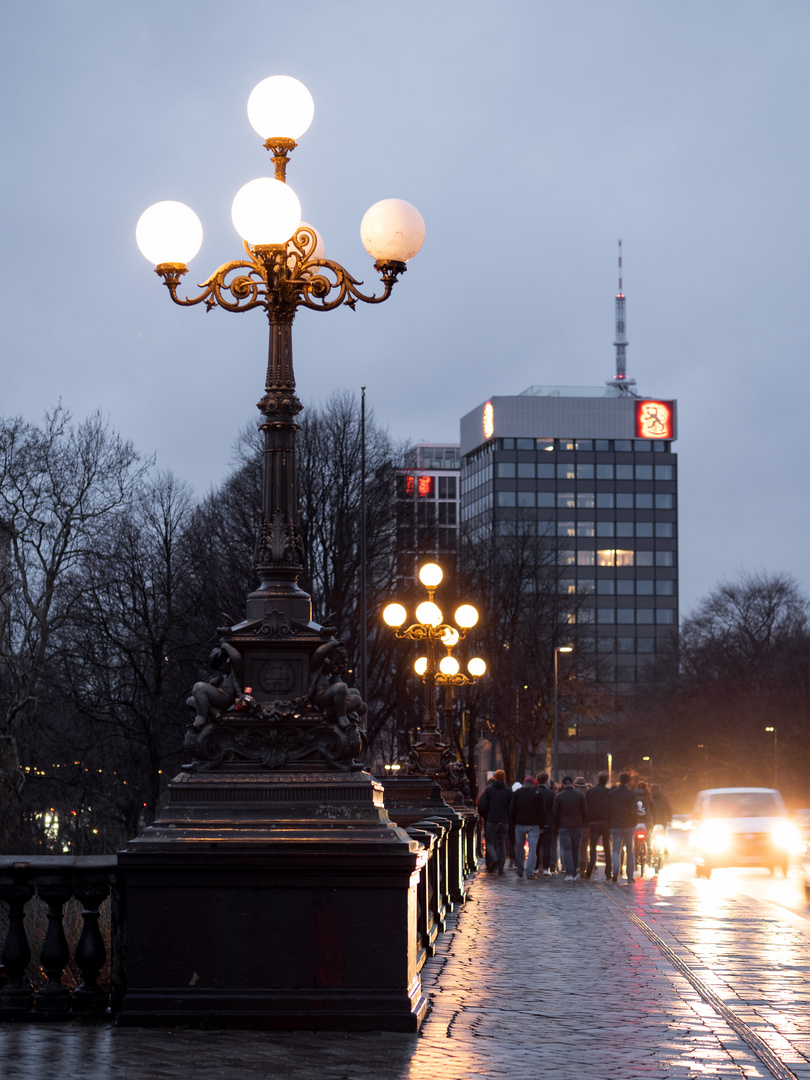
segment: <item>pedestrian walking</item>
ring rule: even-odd
[[[635,793],[629,786],[631,777],[629,773],[622,772],[619,777],[619,784],[609,790],[609,803],[612,849],[612,881],[617,882],[621,871],[622,849],[626,849],[627,882],[633,882],[635,870],[634,833],[637,822],[637,802]]]
[[[492,783],[485,789],[480,798],[478,808],[479,814],[484,822],[486,868],[489,873],[505,874],[507,832],[509,828],[509,805],[512,793],[506,782],[505,771],[500,769],[495,771]]]
[[[572,776],[564,776],[562,790],[555,795],[553,807],[554,822],[559,832],[560,851],[565,871],[565,881],[572,881],[579,877],[578,862],[583,830],[587,824],[587,810],[585,796],[581,790],[575,789]]]
[[[578,871],[580,877],[585,878],[586,876],[589,850],[589,830],[587,827],[583,829],[578,859]],[[574,787],[585,795],[587,804],[587,793],[590,786],[583,776],[577,776],[574,781]]]
[[[590,788],[586,794],[586,802],[588,813],[589,855],[586,877],[590,879],[597,863],[597,850],[601,839],[605,860],[605,876],[607,881],[612,877],[610,831],[610,793],[607,787],[608,773],[603,772],[598,775],[597,784]]]
[[[524,877],[524,863],[526,879],[536,879],[537,851],[540,831],[545,822],[545,812],[542,795],[534,777],[527,776],[522,786],[512,793],[509,810],[510,830],[514,835],[518,877]],[[528,841],[528,857],[525,853],[524,846]]]
[[[556,871],[557,861],[557,853],[555,840],[555,830],[553,822],[553,806],[555,793],[549,782],[549,774],[541,771],[536,778],[540,794],[543,801],[545,823],[542,827],[540,841],[538,848],[538,866],[542,865],[543,876],[553,876],[552,866]]]

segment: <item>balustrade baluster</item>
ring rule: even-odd
[[[82,915],[83,926],[80,938],[75,951],[74,958],[82,974],[82,982],[73,993],[72,1008],[74,1012],[97,1012],[105,1010],[109,999],[97,982],[98,976],[106,961],[106,951],[99,925],[99,908],[109,894],[109,887],[97,885],[80,885],[75,888],[74,893],[83,905]]]
[[[69,950],[64,931],[62,919],[64,905],[73,893],[69,885],[59,883],[50,885],[39,885],[38,896],[48,904],[48,925],[40,956],[40,964],[47,977],[47,982],[37,992],[35,998],[35,1011],[49,1013],[61,1013],[68,1012],[70,1008],[70,993],[67,987],[62,984],[62,974],[69,958]]]
[[[34,1004],[34,995],[25,973],[31,958],[31,953],[24,925],[24,913],[25,905],[34,893],[33,887],[26,884],[0,884],[0,897],[9,905],[9,925],[0,958],[7,974],[7,983],[0,993],[0,1014],[9,1015],[17,1015],[29,1012]]]

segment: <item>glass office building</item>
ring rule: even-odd
[[[395,504],[397,579],[405,584],[416,585],[419,565],[427,561],[438,561],[449,581],[454,576],[457,552],[459,521],[459,444],[420,443],[408,449],[403,456],[403,467],[397,470]]]
[[[612,683],[617,692],[626,693],[645,680],[678,624],[678,543],[677,458],[674,448],[677,431],[677,402],[638,396],[626,386],[608,384],[600,388],[533,386],[519,395],[491,397],[461,419],[461,527],[475,538],[531,534],[554,550],[560,591],[579,596],[576,619],[592,627],[600,680]]]

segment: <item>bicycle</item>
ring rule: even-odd
[[[643,824],[638,824],[634,832],[635,852],[635,860],[638,876],[643,877],[644,875],[645,865],[650,864],[647,839],[647,827]]]

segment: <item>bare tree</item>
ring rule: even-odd
[[[47,414],[41,427],[16,419],[0,421],[0,512],[5,540],[0,602],[0,664],[2,679],[2,709],[0,713],[0,805],[4,825],[0,843],[6,851],[17,850],[26,842],[22,797],[24,776],[19,753],[19,740],[25,724],[32,719],[43,681],[54,658],[54,644],[73,614],[83,586],[77,571],[92,559],[113,518],[125,509],[144,471],[131,444],[112,432],[98,414],[74,425],[69,414],[59,407]]]

